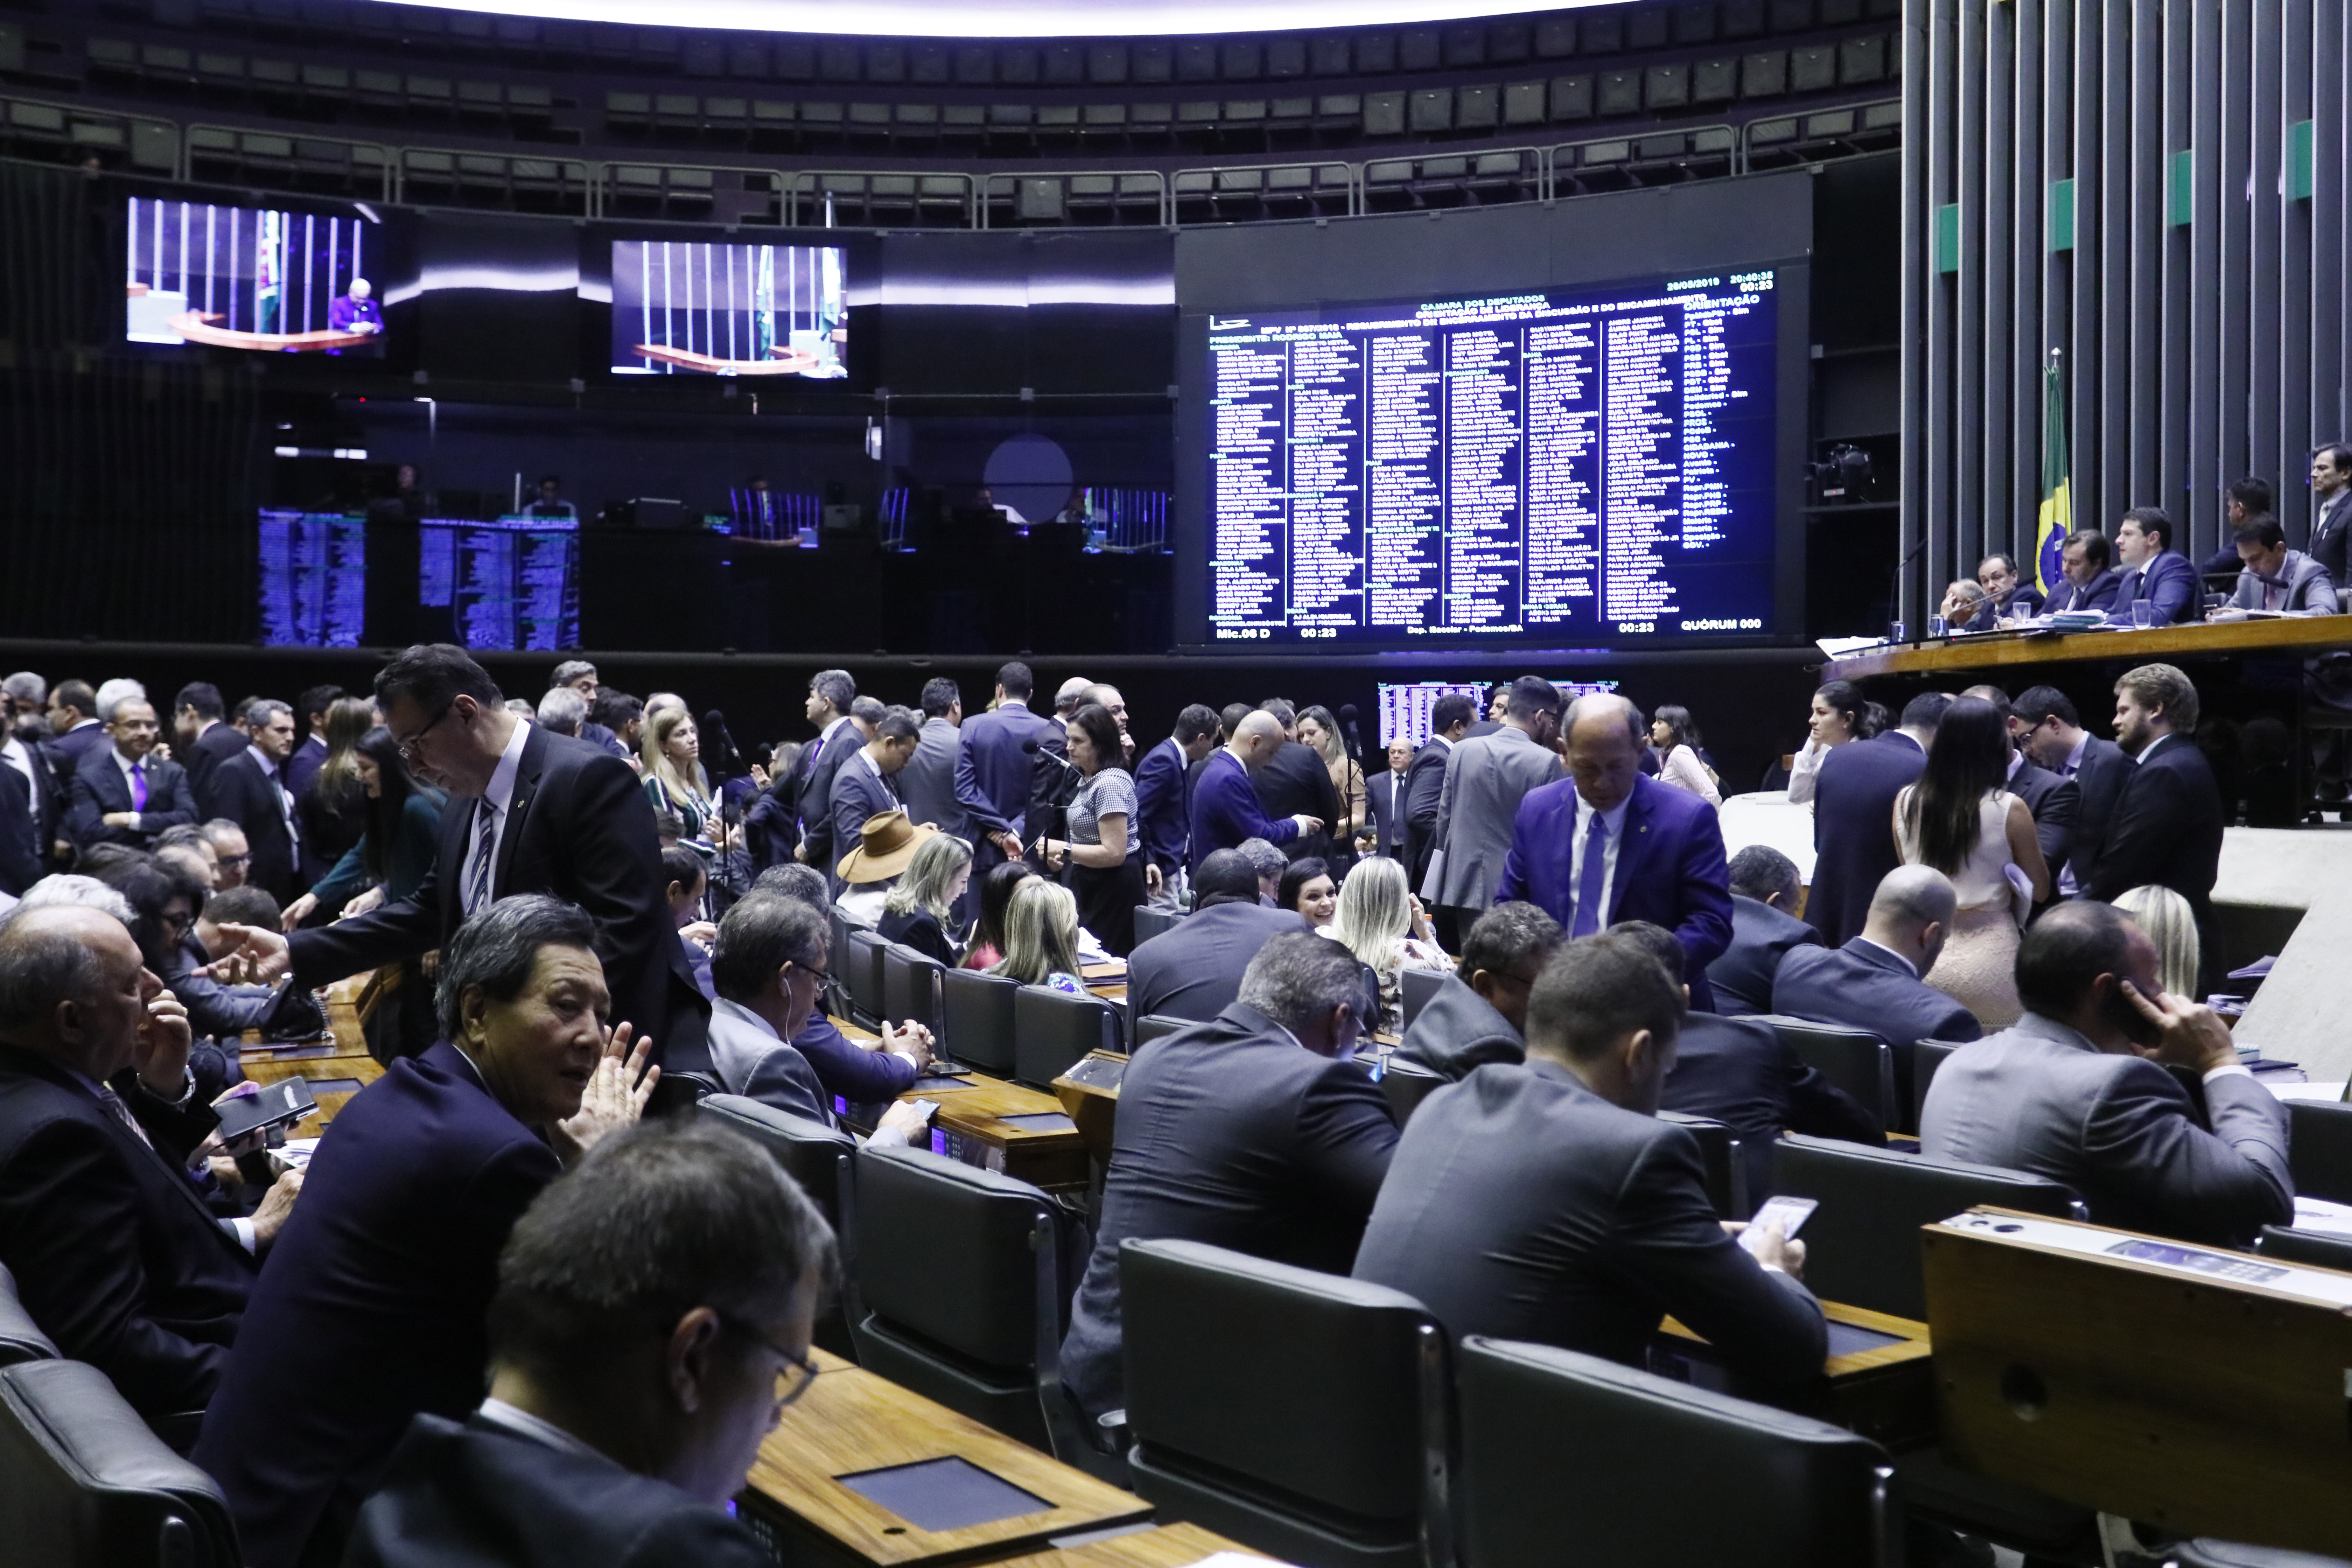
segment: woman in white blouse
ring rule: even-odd
[[[1714,774],[1698,757],[1696,748],[1698,739],[1696,728],[1686,708],[1666,703],[1654,710],[1650,730],[1659,763],[1659,781],[1688,791],[1720,807],[1722,797]]]
[[[1853,683],[1840,679],[1824,684],[1812,696],[1808,723],[1809,740],[1795,757],[1787,790],[1790,802],[1811,807],[1819,769],[1829,750],[1855,741],[1869,739],[1874,732],[1864,700]]]

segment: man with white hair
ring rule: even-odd
[[[1085,701],[1095,684],[1089,678],[1073,677],[1062,683],[1056,693],[1054,716],[1057,720],[1066,722],[1070,715]]]
[[[1862,933],[1837,949],[1810,946],[1792,949],[1782,961],[1772,987],[1771,1009],[1774,1013],[1872,1032],[1895,1048],[1898,1062],[1907,1062],[1907,1045],[1924,1039],[1970,1041],[1982,1037],[1981,1025],[1962,1003],[1924,983],[1949,934],[1957,905],[1957,893],[1947,877],[1928,866],[1900,866],[1883,879],[1874,898]]]
[[[111,724],[116,707],[126,699],[146,700],[146,693],[142,682],[125,678],[115,678],[101,683],[95,695],[95,714],[101,724]]]
[[[381,333],[384,329],[379,307],[373,298],[372,286],[367,279],[355,277],[351,281],[346,294],[331,301],[329,327],[331,331],[367,334]]]

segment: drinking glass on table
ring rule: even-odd
[[[2130,607],[2132,624],[2136,629],[2150,629],[2156,625],[2153,602],[2147,599],[2139,599],[2133,602]]]

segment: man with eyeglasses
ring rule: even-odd
[[[489,1394],[465,1422],[417,1415],[378,1494],[361,1510],[346,1568],[432,1568],[497,1563],[520,1568],[580,1568],[601,1563],[693,1563],[704,1568],[773,1568],[771,1551],[727,1512],[766,1438],[819,1373],[809,1350],[813,1319],[835,1271],[834,1237],[814,1205],[767,1155],[736,1134],[706,1122],[648,1122],[606,1138],[574,1172],[545,1189],[514,1227],[499,1261],[498,1294],[489,1310]]]
[[[358,916],[290,935],[233,926],[241,947],[219,966],[228,978],[272,981],[289,972],[303,989],[440,949],[468,916],[513,893],[546,893],[580,906],[591,918],[616,1019],[631,1023],[669,1077],[709,1070],[705,1037],[709,1010],[672,920],[655,828],[636,773],[608,750],[524,722],[509,710],[496,682],[462,648],[420,644],[399,654],[376,678],[374,698],[413,773],[449,791],[434,868],[413,895]]]
[[[252,858],[249,844],[241,826],[232,819],[215,817],[200,824],[206,843],[214,851],[215,870],[215,891],[247,887]]]
[[[1445,979],[1408,1026],[1396,1055],[1406,1064],[1455,1081],[1486,1062],[1517,1062],[1525,1057],[1524,1025],[1529,988],[1550,954],[1567,938],[1558,921],[1536,904],[1512,900],[1481,913],[1464,938],[1457,972]]]
[[[160,731],[153,707],[144,700],[124,699],[116,704],[107,728],[112,745],[89,753],[73,775],[66,833],[77,847],[85,850],[100,843],[112,843],[149,849],[166,829],[196,822],[195,804],[184,770],[175,762],[152,757]]]
[[[2088,883],[2105,846],[2117,803],[2133,773],[2132,761],[2116,743],[2088,733],[2070,699],[2052,686],[2035,686],[2022,692],[2011,704],[2011,731],[2025,757],[2039,766],[2076,782],[2080,800],[2066,862],[2058,874],[2057,894],[2073,898]]]

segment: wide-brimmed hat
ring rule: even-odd
[[[840,859],[835,869],[844,881],[853,885],[870,884],[905,873],[919,844],[939,830],[934,826],[911,825],[905,810],[890,810],[869,816],[861,828],[859,846]]]

